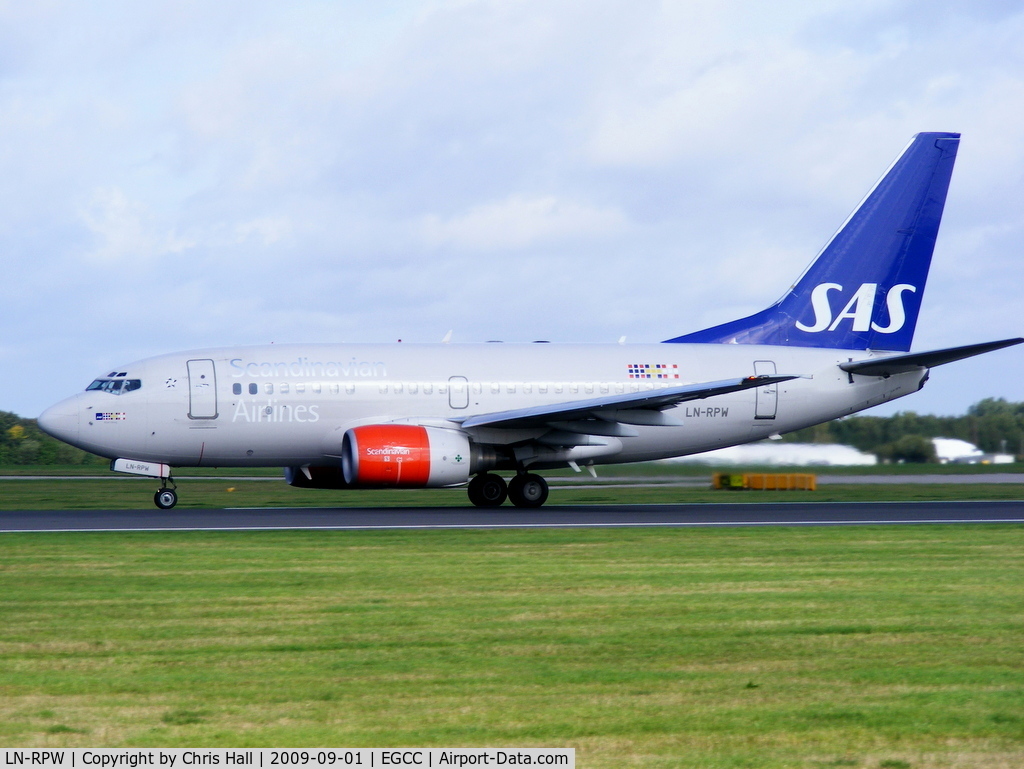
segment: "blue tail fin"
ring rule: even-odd
[[[919,133],[784,297],[772,306],[751,316],[665,341],[676,343],[721,343],[781,345],[863,350],[909,351],[914,332],[960,136],[956,133]]]

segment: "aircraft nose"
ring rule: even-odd
[[[47,409],[38,417],[37,422],[40,429],[53,437],[68,443],[75,443],[79,436],[79,406],[77,398],[69,398],[54,405]]]

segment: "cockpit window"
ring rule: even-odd
[[[142,385],[141,380],[137,379],[96,379],[85,389],[88,391],[93,391],[97,390],[117,395],[140,389]]]

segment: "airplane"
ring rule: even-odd
[[[335,344],[226,347],[162,355],[120,366],[95,379],[85,390],[48,408],[37,420],[41,429],[64,442],[111,459],[111,470],[160,479],[154,504],[167,510],[178,502],[172,467],[281,467],[292,486],[325,489],[468,486],[468,498],[476,507],[498,507],[507,499],[520,508],[539,508],[548,498],[548,484],[537,471],[568,467],[593,473],[596,465],[658,460],[764,439],[848,415],[919,391],[933,367],[1024,342],[1017,338],[923,352],[909,352],[960,138],[959,133],[918,133],[781,300],[753,315],[653,344]]]

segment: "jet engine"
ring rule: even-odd
[[[452,429],[396,424],[362,426],[346,430],[342,445],[342,473],[346,484],[355,487],[441,487],[465,483],[478,464],[467,435]]]

